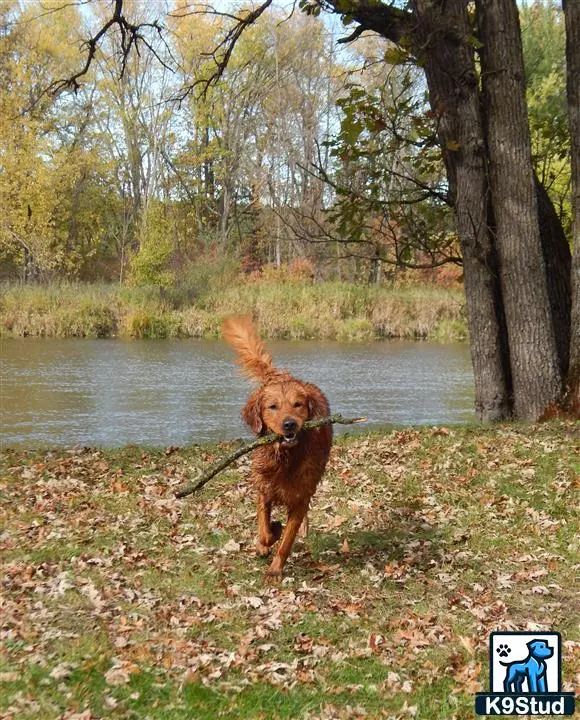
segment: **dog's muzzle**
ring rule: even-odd
[[[298,431],[298,425],[296,421],[290,418],[286,418],[282,423],[283,435],[283,441],[280,443],[286,447],[292,447],[296,445],[298,441],[297,439]]]

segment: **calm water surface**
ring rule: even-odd
[[[4,444],[24,443],[118,446],[128,444],[179,445],[250,436],[238,415],[252,385],[235,372],[232,351],[221,341],[183,340],[158,341],[7,339],[0,341],[2,372],[0,384],[0,437]],[[328,397],[333,411],[349,416],[365,414],[370,419],[367,428],[395,424],[405,425],[454,423],[474,420],[472,373],[467,345],[400,342],[379,342],[368,344],[349,344],[289,341],[268,343],[277,365],[320,386]]]

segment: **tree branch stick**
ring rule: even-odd
[[[246,445],[223,458],[208,469],[197,481],[180,486],[175,493],[176,498],[181,498],[198,491],[210,480],[216,475],[240,457],[259,447],[270,444],[280,440],[282,436],[275,434],[271,434],[260,438],[250,444]],[[346,425],[366,422],[367,418],[363,417],[355,418],[345,418],[340,414],[336,414],[331,416],[305,422],[302,429],[307,430],[332,424],[339,424]]]

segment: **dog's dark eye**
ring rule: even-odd
[[[299,408],[303,406],[303,403],[299,401],[298,401],[294,403],[293,407],[295,408]]]
[[[273,410],[277,410],[278,408],[277,404],[272,404],[268,406],[268,409]]]

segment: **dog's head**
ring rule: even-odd
[[[537,639],[526,644],[530,652],[530,655],[538,659],[543,659],[547,658],[552,657],[553,653],[553,648],[547,645],[546,641]]]
[[[308,383],[304,383],[288,376],[284,378],[277,379],[262,386],[252,393],[242,412],[242,418],[258,436],[270,433],[275,433],[283,437],[281,445],[290,448],[298,445],[299,435],[305,422],[310,419],[327,415],[329,411],[328,404],[325,397],[317,387]]]

